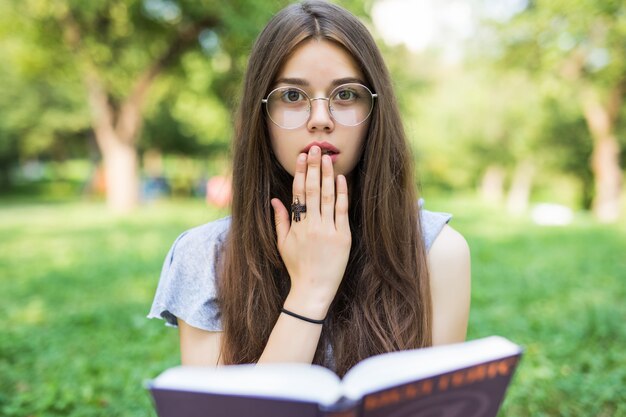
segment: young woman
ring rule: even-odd
[[[415,190],[411,159],[387,68],[369,32],[357,18],[340,7],[321,1],[307,1],[284,8],[268,24],[258,38],[251,53],[236,124],[234,144],[232,216],[186,231],[176,240],[165,261],[157,293],[149,317],[160,317],[179,327],[182,363],[200,365],[283,362],[302,362],[325,365],[342,375],[358,361],[377,353],[464,341],[468,320],[470,292],[469,250],[463,237],[446,224],[451,216],[420,209]]]

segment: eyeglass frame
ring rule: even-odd
[[[345,83],[334,88],[331,92],[328,97],[320,97],[310,98],[306,91],[298,87],[292,86],[277,87],[269,92],[265,98],[261,99],[262,104],[265,104],[265,109],[270,121],[277,126],[283,129],[290,130],[296,129],[307,123],[311,116],[312,102],[316,100],[325,100],[327,103],[327,110],[332,119],[343,126],[350,127],[355,127],[360,125],[366,121],[370,117],[374,107],[375,100],[378,96],[378,93],[374,93],[366,86],[359,83]],[[337,120],[334,116],[330,105],[330,101],[336,91],[343,87],[348,86],[349,85],[355,85],[363,87],[370,93],[372,100],[372,104],[368,114],[362,121],[354,125],[346,125]],[[300,125],[290,128],[284,127],[275,122],[269,114],[268,103],[269,97],[275,92],[281,89],[285,89],[285,88],[297,90],[302,93],[309,101],[308,108],[309,114]]]

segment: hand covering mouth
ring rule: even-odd
[[[323,156],[324,155],[333,155],[338,154],[341,152],[336,147],[331,144],[327,142],[313,142],[309,144],[300,152],[307,153],[308,153],[310,149],[312,146],[316,146],[320,147]]]

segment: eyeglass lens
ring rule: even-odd
[[[345,126],[355,126],[366,120],[370,115],[373,105],[373,95],[366,87],[359,84],[346,84],[336,88],[328,99],[329,110],[334,120]],[[278,126],[289,129],[300,127],[307,121],[310,115],[311,101],[304,91],[295,87],[281,87],[271,92],[267,99],[267,109],[270,119]]]

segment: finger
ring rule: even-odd
[[[274,210],[275,224],[277,236],[277,242],[279,247],[286,238],[289,230],[290,226],[289,212],[288,211],[280,200],[276,198],[271,199],[271,204]]]
[[[300,153],[297,158],[293,184],[292,187],[293,200],[297,196],[299,200],[300,204],[306,204],[305,189],[305,180],[307,168],[307,153]]]
[[[342,175],[338,175],[336,182],[337,196],[335,206],[335,224],[337,231],[350,233],[348,210],[348,190],[346,178]]]
[[[305,190],[307,209],[307,218],[320,218],[320,176],[321,154],[321,149],[317,146],[312,146],[309,152],[307,161],[308,165],[305,182]]]
[[[332,223],[334,219],[335,199],[335,189],[334,172],[332,162],[330,156],[326,155],[322,155],[322,178],[321,201],[321,212],[322,220],[331,222]]]

